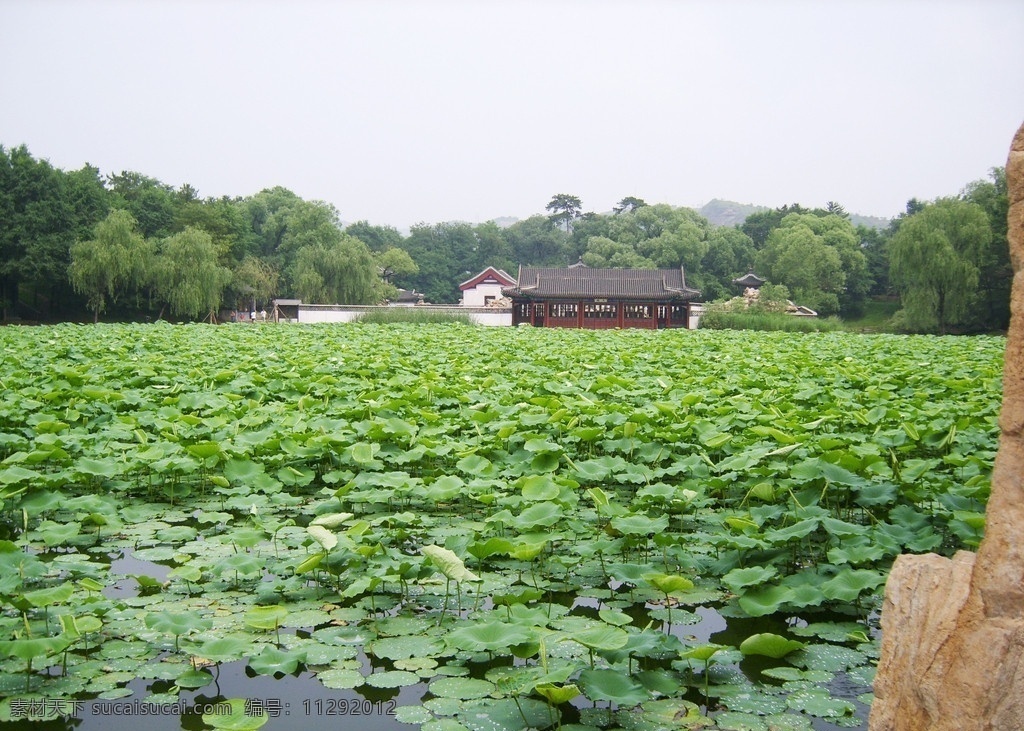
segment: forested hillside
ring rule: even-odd
[[[882,229],[875,220],[859,224],[838,202],[810,210],[796,204],[765,210],[717,200],[715,221],[732,215],[733,225],[717,225],[695,210],[625,196],[611,213],[589,213],[576,195],[557,193],[535,216],[512,222],[418,224],[405,235],[391,226],[341,222],[344,204],[304,199],[280,186],[240,197],[203,198],[191,184],[175,188],[138,172],[103,173],[92,166],[64,172],[23,147],[0,148],[0,302],[4,322],[94,319],[203,319],[223,308],[265,308],[275,296],[338,304],[377,303],[395,296],[398,288],[417,290],[431,303],[457,303],[459,283],[490,264],[515,274],[519,265],[564,266],[579,260],[594,267],[684,267],[688,284],[701,290],[707,302],[739,294],[732,280],[752,269],[822,315],[858,316],[871,294],[900,294],[904,307],[896,324],[913,332],[959,332],[1004,329],[1008,320],[1009,263],[1006,248],[1006,190],[1004,170],[993,169],[990,180],[972,181],[959,194],[932,202],[908,201],[906,212]]]

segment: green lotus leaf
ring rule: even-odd
[[[25,592],[22,597],[33,606],[38,607],[44,607],[65,602],[71,597],[74,591],[74,587],[69,581],[55,587],[51,587]]]
[[[239,660],[250,652],[253,646],[251,641],[245,638],[231,636],[207,639],[195,648],[194,653],[199,656],[215,662],[227,662]]]
[[[496,621],[483,622],[459,627],[449,632],[444,641],[456,649],[472,652],[508,652],[512,646],[536,640],[536,634],[530,629],[522,625]]]
[[[294,673],[300,663],[305,662],[305,652],[294,650],[283,651],[274,647],[267,646],[262,649],[260,653],[249,658],[248,666],[259,675],[276,675],[280,674],[287,675]]]
[[[760,585],[777,575],[778,571],[774,566],[753,566],[751,567],[733,569],[722,577],[722,583],[734,592],[739,592],[746,587]]]
[[[364,442],[360,442],[352,446],[351,451],[352,458],[357,464],[364,465],[368,465],[372,463],[376,454],[380,450],[380,445]]]
[[[644,575],[644,579],[659,591],[665,594],[670,595],[686,591],[693,588],[694,584],[690,579],[677,575],[671,575],[660,573],[653,573]]]
[[[715,715],[715,727],[724,731],[770,731],[767,723],[765,720],[753,713],[739,712],[729,710]]]
[[[70,645],[70,638],[61,635],[54,637],[24,638],[0,641],[0,653],[23,660],[27,662],[39,657],[44,657],[61,652]]]
[[[204,460],[218,455],[222,452],[219,443],[207,441],[208,442],[200,442],[186,446],[186,451],[193,456]]]
[[[759,587],[745,592],[738,601],[740,607],[748,616],[759,617],[775,613],[784,604],[792,600],[794,591],[789,587],[773,585]]]
[[[541,695],[552,705],[559,705],[567,702],[578,696],[581,691],[575,684],[559,685],[551,683],[540,683],[535,686],[535,691]]]
[[[825,718],[840,718],[846,716],[852,716],[856,710],[854,704],[845,700],[832,698],[825,689],[809,689],[792,692],[786,699],[791,709],[807,713],[813,716]]]
[[[496,554],[508,554],[514,549],[515,545],[510,540],[498,537],[490,537],[486,541],[470,544],[467,548],[467,552],[475,558],[482,560]]]
[[[584,695],[592,701],[608,701],[624,708],[631,708],[650,699],[650,694],[643,686],[636,682],[628,675],[617,670],[607,669],[588,669],[581,671],[578,681]]]
[[[709,661],[713,656],[726,648],[726,646],[712,643],[707,643],[689,649],[681,653],[679,656],[685,659],[693,659],[705,662]]]
[[[863,591],[872,590],[883,584],[886,578],[882,572],[863,569],[858,570],[850,569],[843,569],[832,578],[821,584],[821,591],[827,599],[847,602],[854,601]]]
[[[82,457],[76,462],[75,467],[76,471],[87,476],[111,478],[118,474],[119,469],[117,462],[110,458],[100,460],[86,457]]]
[[[466,581],[473,582],[480,581],[479,577],[467,569],[462,559],[448,549],[434,545],[427,545],[420,550],[442,574],[449,580],[460,582]]]
[[[668,517],[663,515],[653,518],[644,514],[634,514],[614,518],[609,522],[613,528],[624,535],[646,536],[660,533],[668,529]]]
[[[521,479],[520,484],[522,495],[525,499],[533,501],[542,501],[551,500],[557,497],[561,491],[561,486],[549,475],[544,474],[542,475],[531,475]]]
[[[281,626],[285,619],[288,617],[289,611],[287,607],[279,605],[264,605],[254,607],[248,610],[243,617],[244,621],[247,625],[257,629],[274,630]]]
[[[192,690],[198,689],[210,684],[214,679],[211,674],[203,670],[200,670],[190,667],[185,672],[175,678],[175,684],[181,688]]]
[[[789,628],[790,633],[804,637],[816,637],[831,642],[840,643],[849,641],[851,637],[865,634],[867,627],[863,624],[855,622],[817,622],[802,626],[794,626]]]
[[[517,701],[507,698],[500,699],[483,698],[462,702],[461,709],[453,718],[471,731],[521,731],[528,728],[545,728],[552,722],[548,705],[541,701],[523,697]]]
[[[563,511],[559,505],[548,501],[542,501],[533,504],[521,512],[518,516],[513,519],[516,525],[521,529],[526,530],[541,527],[550,527],[562,517]]]
[[[392,670],[388,671],[375,672],[365,678],[366,685],[377,688],[395,688],[408,686],[417,684],[421,682],[421,678],[416,673],[403,670]]]
[[[230,458],[224,464],[223,470],[224,476],[234,483],[251,483],[264,473],[264,466],[247,459]]]
[[[592,650],[615,650],[625,647],[629,639],[629,634],[620,628],[605,624],[569,633],[567,638],[577,642]]]
[[[784,657],[790,653],[805,647],[805,643],[789,639],[773,633],[759,633],[748,637],[741,644],[739,649],[745,655],[761,655],[777,659]]]
[[[321,526],[332,529],[336,528],[352,518],[354,514],[345,512],[339,513],[331,513],[318,516],[309,523],[313,526]]]
[[[317,568],[320,564],[328,555],[326,552],[321,552],[309,555],[295,567],[295,574],[301,574],[306,573]]]
[[[792,664],[811,670],[821,670],[831,672],[838,672],[867,663],[867,658],[863,652],[838,645],[824,644],[814,644],[806,647],[789,659]]]
[[[220,701],[216,712],[201,715],[203,722],[219,731],[254,731],[262,727],[269,719],[265,709],[247,699],[234,698],[226,701]]]
[[[451,500],[462,494],[465,490],[465,483],[458,475],[446,475],[439,478],[425,488],[425,492],[428,497],[436,502],[442,502]]]
[[[548,547],[548,542],[544,541],[534,542],[524,541],[515,544],[509,552],[510,557],[520,560],[527,561],[531,561],[538,557]]]
[[[309,535],[321,545],[325,551],[330,551],[337,545],[339,540],[337,535],[329,529],[321,525],[314,525],[312,524],[306,527]]]
[[[378,638],[366,646],[367,651],[376,656],[393,660],[417,657],[438,657],[444,650],[444,643],[439,639],[423,636],[403,636],[397,637]]]
[[[216,563],[214,568],[217,575],[222,575],[227,572],[232,572],[242,576],[249,576],[262,573],[264,565],[259,556],[247,553],[234,553]]]
[[[365,682],[365,678],[359,671],[350,669],[338,668],[333,668],[316,674],[316,677],[324,687],[334,689],[352,689],[361,685]]]

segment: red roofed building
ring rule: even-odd
[[[516,280],[503,270],[492,267],[488,267],[482,271],[459,285],[462,294],[461,305],[468,307],[486,307],[490,302],[503,298],[502,289],[516,285]]]
[[[629,328],[685,328],[691,326],[691,314],[700,292],[686,286],[684,270],[680,269],[653,270],[641,269],[592,269],[581,262],[566,268],[544,268],[520,267],[517,284],[504,288],[504,294],[513,301],[513,325],[524,324],[545,327],[567,327],[591,329]]]

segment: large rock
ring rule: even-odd
[[[871,731],[1024,731],[1024,125],[1015,135],[1006,169],[1010,196],[1009,239],[1014,275],[1011,308],[1012,313],[1004,370],[1004,397],[1000,420],[1001,435],[987,511],[986,534],[976,555],[962,551],[951,559],[931,555],[898,557],[887,582],[882,617],[882,647],[870,720]]]

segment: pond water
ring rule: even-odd
[[[408,731],[416,727],[395,718],[397,707],[416,706],[433,697],[426,682],[394,689],[377,689],[364,684],[352,690],[325,688],[313,673],[302,669],[291,675],[266,676],[254,673],[245,661],[223,663],[214,669],[214,682],[196,691],[181,690],[178,703],[159,706],[145,702],[146,697],[171,691],[173,682],[139,678],[126,684],[132,695],[111,700],[85,699],[76,701],[66,716],[47,722],[11,721],[0,726],[13,731],[45,730],[108,731],[139,731],[139,724],[144,723],[147,731],[172,731],[179,729],[202,731],[211,728],[201,719],[204,711],[241,697],[254,709],[262,709],[269,717],[263,729],[335,729],[357,723],[362,731]],[[699,606],[690,611],[683,607],[676,607],[674,623],[663,628],[683,641],[737,646],[747,637],[758,632],[784,633],[790,625],[807,624],[798,618],[765,617],[756,619],[724,617],[715,607]],[[129,555],[109,554],[111,578],[117,578],[103,592],[110,598],[131,598],[145,591],[145,576],[159,583],[165,581],[170,567]],[[850,701],[856,708],[855,719],[845,719],[841,727],[821,718],[809,718],[815,731],[836,731],[841,728],[866,728],[869,708],[856,699],[871,689],[842,672],[826,684],[832,697]],[[569,608],[569,614],[596,617],[602,606],[597,598],[556,593],[549,599]],[[592,722],[595,704],[580,696],[562,707],[562,724]],[[764,680],[761,671],[780,662],[752,655],[736,665],[748,678]],[[481,678],[494,667],[523,663],[506,656],[487,662],[467,662],[471,677]],[[367,657],[361,650],[357,656],[363,675],[395,669],[390,661]],[[624,611],[638,622],[650,622],[650,612],[665,608],[639,602]],[[694,689],[685,698],[706,708],[706,699]],[[282,634],[309,635],[305,630],[282,630]],[[164,608],[173,609],[173,601]]]

